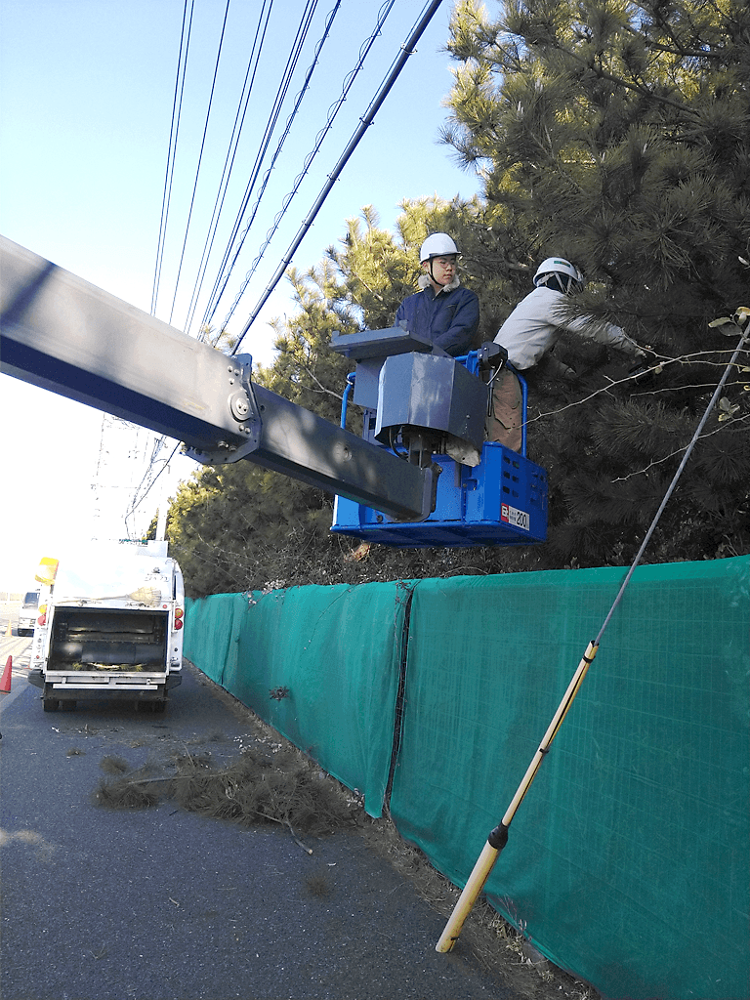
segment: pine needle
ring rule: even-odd
[[[297,835],[319,836],[355,822],[358,809],[339,794],[332,784],[318,769],[291,753],[279,753],[270,758],[254,751],[246,751],[232,764],[220,770],[212,770],[208,757],[196,757],[186,752],[173,759],[174,773],[153,777],[153,766],[126,774],[127,764],[115,758],[103,761],[102,767],[118,777],[111,781],[102,779],[94,795],[94,802],[109,808],[133,809],[155,806],[165,799],[171,799],[184,809],[211,818],[236,822],[248,827],[268,822],[285,825],[297,843],[309,852]]]

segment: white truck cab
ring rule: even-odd
[[[25,593],[18,616],[17,634],[20,636],[26,634],[33,634],[34,624],[37,617],[37,611],[39,595],[39,590],[33,590]]]

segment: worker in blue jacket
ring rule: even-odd
[[[457,270],[457,258],[460,252],[452,238],[444,233],[434,233],[427,238],[420,248],[420,260],[423,271],[418,283],[422,290],[406,298],[397,311],[395,324],[412,333],[426,338],[453,357],[465,354],[473,348],[473,340],[479,324],[479,306],[476,294],[460,285]]]

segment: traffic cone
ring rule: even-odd
[[[5,693],[9,693],[11,690],[12,666],[12,656],[9,656],[0,681],[0,692]]]
[[[12,636],[12,629],[10,621],[9,621],[6,628],[5,637],[8,637]]]

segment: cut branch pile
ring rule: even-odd
[[[135,809],[155,806],[166,800],[172,800],[185,810],[212,818],[236,822],[248,827],[268,822],[285,825],[291,832],[314,836],[331,833],[343,826],[355,824],[360,810],[356,803],[346,799],[330,779],[315,766],[287,751],[280,751],[272,756],[253,750],[246,750],[238,759],[225,768],[214,770],[208,756],[196,756],[186,752],[174,757],[172,773],[155,776],[153,766],[122,773],[120,760],[117,768],[107,766],[107,757],[101,765],[111,773],[120,771],[114,778],[101,778],[93,797],[96,804],[114,809]]]

